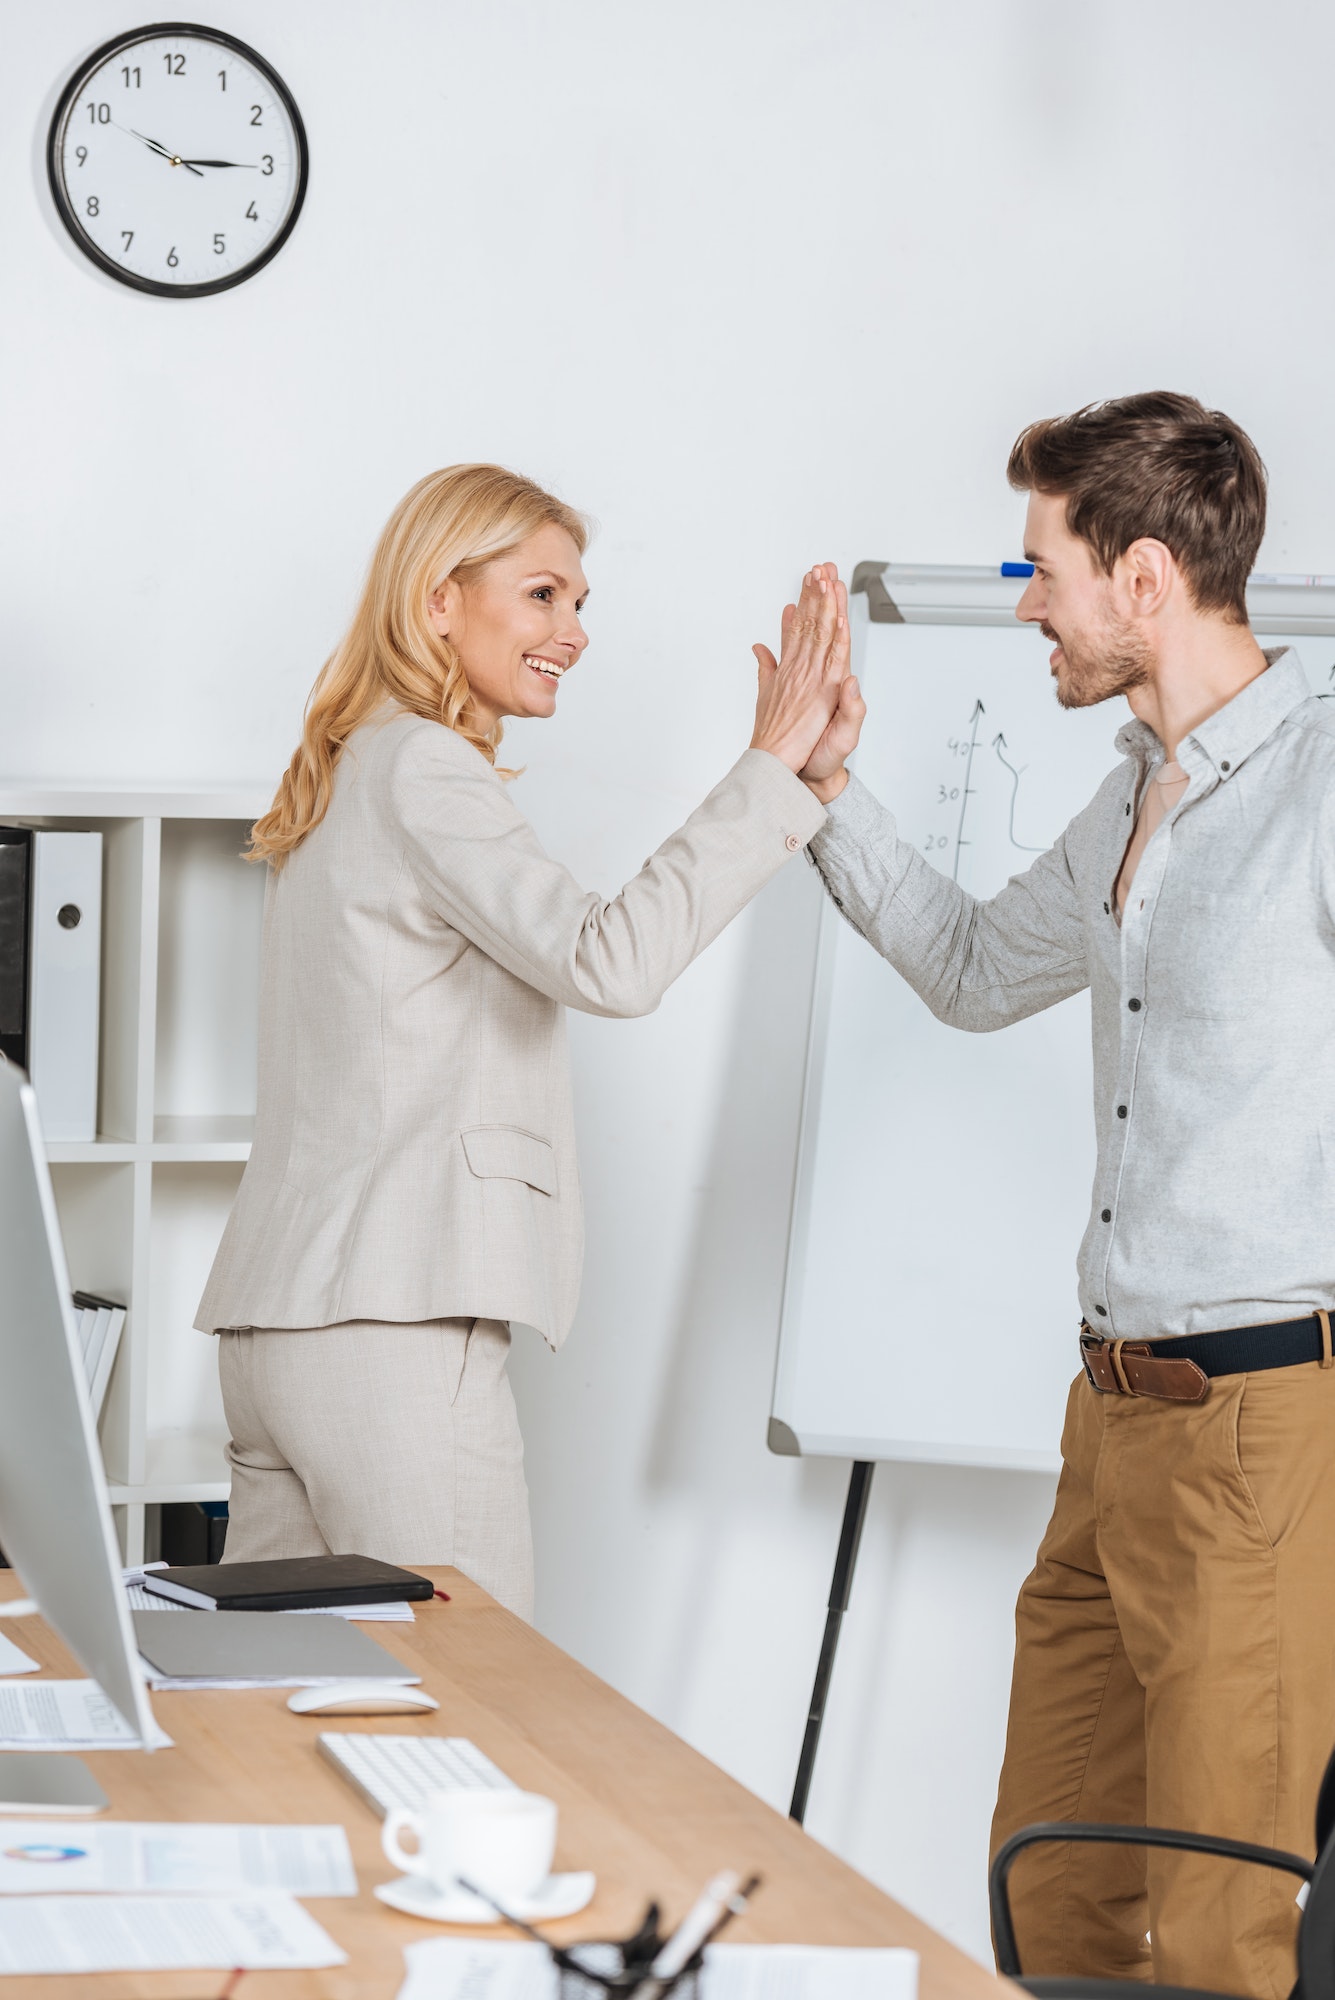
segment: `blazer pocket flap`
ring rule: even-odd
[[[522,1181],[547,1195],[556,1195],[557,1180],[554,1150],[548,1142],[517,1128],[493,1126],[472,1128],[460,1134],[471,1173],[480,1178],[507,1178]]]

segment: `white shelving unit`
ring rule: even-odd
[[[0,822],[99,831],[104,838],[99,1135],[90,1142],[52,1142],[47,1149],[73,1285],[125,1299],[128,1317],[99,1430],[127,1562],[143,1560],[146,1509],[166,1501],[226,1499],[225,1437],[213,1340],[191,1328],[195,1309],[249,1150],[254,1117],[259,955],[265,870],[240,858],[250,825],[269,806],[271,793],[260,787],[177,793],[0,785]]]

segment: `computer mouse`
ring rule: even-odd
[[[437,1710],[439,1702],[422,1689],[375,1680],[339,1682],[300,1688],[289,1697],[287,1705],[293,1713],[320,1715],[382,1715]]]

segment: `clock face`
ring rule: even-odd
[[[53,117],[48,144],[48,172],[58,211],[81,250],[105,272],[138,289],[168,296],[197,296],[239,284],[269,261],[290,234],[305,196],[308,152],[300,113],[282,80],[256,52],[224,33],[189,24],[163,24],[128,33],[96,51],[70,79]]]

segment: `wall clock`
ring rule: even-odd
[[[228,289],[251,277],[277,253],[292,232],[304,201],[308,169],[307,141],[297,105],[279,75],[252,48],[222,32],[192,24],[165,23],[133,30],[100,47],[81,64],[63,90],[51,123],[47,150],[50,185],[61,219],[82,252],[102,270],[131,287],[166,297],[195,297]]]

